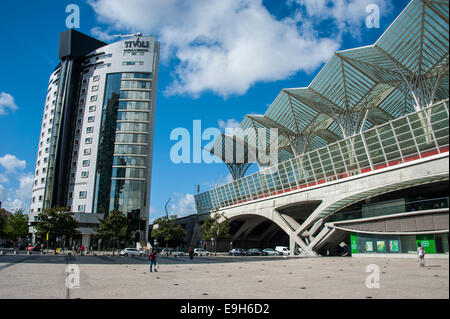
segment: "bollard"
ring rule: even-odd
[[[43,255],[43,252],[41,250],[40,254]]]
[[[18,252],[14,250],[14,255],[18,254],[16,253]]]

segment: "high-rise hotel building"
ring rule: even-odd
[[[42,210],[56,206],[69,206],[79,222],[83,244],[88,245],[98,217],[103,218],[112,210],[120,210],[129,217],[134,231],[139,231],[140,240],[147,240],[153,144],[154,120],[159,58],[159,43],[152,37],[136,35],[111,44],[105,43],[71,29],[60,34],[59,58],[61,62],[50,76],[42,120],[30,210],[30,232],[35,233],[34,225],[38,221],[37,216]]]

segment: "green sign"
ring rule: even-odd
[[[424,249],[426,253],[430,253],[432,254],[436,253],[435,244],[434,235],[417,235],[416,238],[416,246],[417,248],[419,243],[420,243]]]
[[[355,234],[353,232],[350,236],[351,248],[351,252],[354,253],[358,253],[357,246],[357,238]]]
[[[399,241],[397,240],[390,240],[389,243],[390,246],[389,247],[391,252],[399,252]]]
[[[384,240],[382,241],[377,241],[377,251],[380,252],[384,252],[385,250],[385,242]]]

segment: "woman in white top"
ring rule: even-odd
[[[425,262],[424,261],[425,251],[423,247],[422,247],[420,243],[418,243],[418,248],[417,252],[418,250],[419,263],[419,267],[424,267]]]

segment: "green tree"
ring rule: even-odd
[[[130,240],[131,236],[131,227],[128,219],[122,212],[117,210],[112,210],[105,219],[99,219],[100,223],[95,229],[96,233],[96,237],[101,239],[104,241],[113,241],[113,255],[114,257],[117,242],[121,243],[121,242],[125,241]]]
[[[201,233],[201,238],[206,241],[210,240],[214,240],[216,244],[214,248],[217,253],[217,239],[222,238],[229,238],[230,226],[228,219],[223,214],[217,214],[205,220],[200,227]]]
[[[12,214],[8,217],[7,224],[5,230],[5,237],[13,241],[20,241],[20,239],[25,239],[28,234],[28,215],[24,214],[22,209],[18,209]]]
[[[59,236],[60,239],[63,235],[67,238],[73,238],[81,233],[77,230],[78,224],[71,211],[69,207],[54,207],[50,209],[46,209],[38,215],[38,222],[35,227],[38,235],[44,237],[48,234],[49,236],[49,241],[53,243],[53,247],[55,248],[56,240]]]
[[[153,228],[151,234],[153,238],[157,238],[159,242],[160,240],[164,241],[167,249],[170,242],[178,243],[183,241],[185,236],[185,232],[181,225],[175,223],[177,216],[172,214],[170,217],[165,216],[158,218],[154,221],[154,225],[158,225],[157,229]]]
[[[9,214],[5,209],[1,208],[0,211],[0,238],[4,239],[6,235],[6,230],[8,218],[8,214]]]

